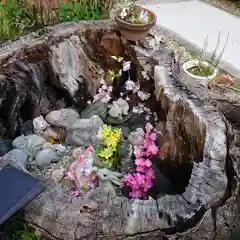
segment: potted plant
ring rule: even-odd
[[[151,11],[147,9],[135,4],[135,0],[122,0],[119,6],[119,10],[115,18],[115,20],[122,36],[129,40],[135,41],[144,39],[148,34],[149,30],[156,24],[157,16]]]
[[[210,81],[215,78],[218,72],[218,68],[217,67],[219,63],[227,44],[228,39],[228,35],[225,44],[223,48],[217,56],[217,51],[219,47],[220,39],[220,32],[218,35],[217,44],[211,56],[209,61],[204,60],[206,53],[207,41],[207,37],[206,37],[204,45],[200,54],[201,55],[198,55],[192,56],[192,58],[183,64],[183,69],[186,74],[190,76],[195,80],[199,82],[203,85],[207,85],[209,81]]]
[[[188,61],[183,64],[183,69],[186,74],[199,81],[204,85],[210,80],[212,80],[217,74],[217,69],[214,65],[207,61],[203,60],[195,59],[191,59],[193,60]]]

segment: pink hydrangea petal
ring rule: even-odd
[[[147,167],[151,167],[152,166],[152,162],[148,159],[145,160],[145,164]]]

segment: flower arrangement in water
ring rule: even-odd
[[[101,145],[99,146],[98,147],[96,151],[98,156],[103,164],[105,166],[108,168],[115,168],[117,164],[117,156],[116,156],[118,145],[119,144],[122,132],[120,128],[113,128],[106,125],[104,125],[99,131],[98,135],[101,140]]]
[[[152,166],[151,158],[156,155],[160,151],[156,145],[157,134],[153,132],[153,126],[148,122],[145,127],[145,133],[143,137],[140,136],[140,140],[143,144],[139,146],[134,146],[134,150],[136,169],[136,173],[129,173],[124,176],[123,186],[130,188],[129,197],[143,199],[148,199],[149,194],[149,190],[153,187],[155,177],[154,170]]]

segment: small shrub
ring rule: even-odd
[[[83,20],[97,20],[102,18],[108,15],[114,0],[83,0],[69,1],[68,3],[64,4],[57,9],[48,9],[45,5],[38,8],[33,4],[33,5],[28,4],[27,0],[8,0],[6,4],[0,4],[0,19],[1,23],[0,28],[0,43],[10,39],[18,37],[32,31],[35,31],[44,27],[62,22],[76,21]]]
[[[84,4],[73,2],[75,1],[71,1],[61,6],[59,12],[59,18],[60,22],[76,21],[83,20],[97,20],[101,18],[101,10],[100,6],[92,6],[88,4]]]

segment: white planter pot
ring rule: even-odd
[[[207,85],[209,81],[211,81],[217,74],[218,70],[212,66],[214,69],[213,74],[209,76],[205,77],[198,76],[193,74],[188,71],[189,68],[196,66],[199,64],[199,60],[192,60],[185,62],[183,65],[183,69],[186,74],[190,76],[197,81],[203,85]],[[207,66],[211,66],[211,64],[209,62],[205,61],[201,61],[201,64]]]

